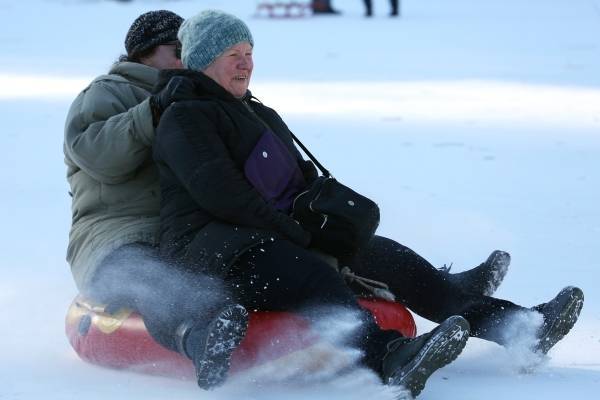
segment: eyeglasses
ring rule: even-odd
[[[177,41],[173,41],[175,42],[171,42],[162,44],[162,45],[167,46],[174,46],[175,48],[175,55],[177,59],[181,59],[182,46],[181,42]]]

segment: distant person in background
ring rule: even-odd
[[[159,232],[160,192],[158,171],[152,158],[155,130],[164,110],[173,102],[186,98],[192,89],[191,81],[180,78],[168,82],[163,89],[155,94],[150,93],[158,80],[159,70],[182,68],[177,32],[184,19],[170,11],[161,10],[144,13],[131,24],[125,39],[126,53],[113,65],[108,74],[99,76],[79,94],[70,107],[65,126],[64,153],[72,204],[72,221],[67,256],[77,287],[86,298],[105,305],[107,313],[125,306],[140,313],[149,332],[156,341],[168,349],[187,354],[182,345],[187,327],[200,325],[191,341],[207,351],[197,353],[198,363],[206,367],[197,379],[210,380],[214,372],[211,368],[222,353],[210,347],[217,340],[219,345],[237,345],[245,331],[247,314],[241,306],[230,305],[226,308],[211,309],[215,304],[224,304],[215,296],[227,296],[214,280],[197,276],[192,280],[183,272],[162,262],[157,255]]]
[[[391,9],[390,16],[395,17],[399,15],[399,0],[390,0]],[[366,10],[365,15],[370,18],[373,14],[372,4],[372,0],[364,0],[364,2]]]
[[[340,11],[333,9],[332,5],[330,0],[314,0],[311,4],[313,14],[318,15],[334,14],[333,15],[341,14]]]

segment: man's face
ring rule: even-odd
[[[184,68],[177,50],[177,43],[170,43],[168,44],[164,44],[157,46],[151,55],[140,59],[141,63],[158,69],[179,69]]]

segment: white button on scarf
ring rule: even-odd
[[[265,151],[263,151],[262,154],[263,158],[268,158],[268,153]]]

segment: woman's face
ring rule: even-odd
[[[248,42],[241,42],[229,48],[202,72],[204,73],[237,98],[241,98],[245,95],[248,88],[253,68],[252,47]]]

